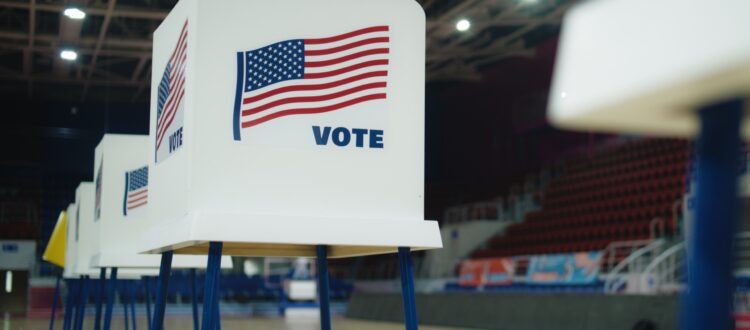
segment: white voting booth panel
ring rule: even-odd
[[[78,276],[83,275],[93,278],[98,278],[100,274],[100,268],[92,264],[92,260],[98,249],[99,224],[94,217],[96,200],[95,184],[90,182],[82,182],[76,190],[76,200],[73,218],[73,244],[75,248],[75,258],[74,275]],[[138,278],[141,276],[153,276],[158,275],[158,269],[125,269],[121,272],[118,271],[118,277],[123,278]]]
[[[160,256],[139,254],[143,249],[142,233],[149,223],[148,212],[149,205],[148,146],[148,135],[139,135],[105,134],[95,150],[94,174],[98,204],[94,204],[95,250],[91,264],[96,267],[116,267],[121,268],[120,272],[126,273],[131,271],[123,268],[158,268],[160,264]],[[172,268],[205,268],[207,258],[203,256],[193,256],[182,255],[173,257]],[[230,256],[222,260],[222,268],[231,268],[232,264]],[[153,273],[153,269],[146,272]]]
[[[76,254],[75,230],[76,228],[75,212],[77,208],[75,204],[69,204],[66,210],[68,217],[66,232],[65,261],[63,273],[63,278],[69,279],[78,277],[75,272]]]
[[[550,119],[559,126],[578,129],[676,136],[690,136],[697,132],[698,121],[693,110],[716,101],[745,94],[750,88],[750,39],[737,36],[750,34],[750,0],[609,0],[584,2],[569,10],[564,20],[549,103]],[[742,131],[750,137],[750,122],[744,122]]]
[[[154,34],[149,160],[149,213],[153,225],[146,237],[151,254],[174,249],[175,253],[205,254],[210,241],[222,241],[224,255],[315,256],[314,245],[328,245],[331,258],[393,252],[400,246],[422,249],[442,247],[437,222],[424,220],[424,110],[425,16],[419,4],[411,0],[230,1],[180,1]]]

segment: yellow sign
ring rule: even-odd
[[[47,246],[43,255],[43,260],[64,268],[65,262],[65,254],[67,231],[67,214],[65,210],[61,211]]]

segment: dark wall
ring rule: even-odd
[[[550,126],[546,119],[547,94],[550,86],[558,40],[553,39],[539,45],[534,56],[510,58],[484,69],[480,80],[444,83],[436,82],[427,85],[426,130],[426,212],[429,219],[441,219],[444,208],[452,205],[491,198],[506,193],[513,184],[520,184],[528,174],[534,173],[576,150],[596,142],[602,136],[585,133],[560,131]]]
[[[50,103],[23,96],[5,95],[0,130],[0,203],[12,203],[35,209],[32,219],[0,219],[7,228],[26,228],[30,225],[31,230],[19,230],[14,238],[40,239],[39,252],[43,250],[60,211],[74,200],[74,191],[79,182],[92,180],[93,170],[94,149],[105,132],[146,134],[148,130],[148,104],[77,103]],[[48,273],[52,270],[47,263],[42,263],[42,273]]]
[[[631,330],[639,320],[648,320],[654,322],[658,330],[676,329],[676,316],[678,301],[677,296],[649,296],[586,294],[487,294],[465,293],[444,293],[440,294],[418,294],[416,298],[418,319],[421,324],[484,329],[511,330]],[[347,317],[351,318],[395,322],[403,322],[403,312],[400,294],[387,294],[355,293],[347,307]]]

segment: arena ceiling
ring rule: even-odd
[[[177,0],[0,0],[0,93],[7,95],[21,95],[38,100],[73,102],[148,102],[150,76],[152,33]],[[427,14],[427,64],[428,80],[480,80],[483,68],[510,57],[534,55],[534,48],[538,43],[557,35],[563,13],[576,0],[419,0]],[[73,20],[61,14],[69,7],[81,8],[87,15],[84,20]],[[60,59],[60,51],[68,48],[77,50],[78,58],[74,62]],[[463,32],[456,31],[456,22],[464,18],[470,20],[472,28]]]

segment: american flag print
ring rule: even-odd
[[[242,140],[242,130],[250,129],[287,116],[319,114],[346,109],[362,103],[386,99],[386,93],[390,47],[389,26],[370,26],[337,35],[311,39],[293,39],[280,41],[257,49],[237,53],[237,83],[233,123],[234,140]]]
[[[127,171],[125,174],[125,189],[123,201],[123,215],[126,216],[135,210],[144,206],[147,205],[148,199],[148,167],[146,166],[132,171]]]
[[[173,141],[169,141],[169,137],[179,130],[183,129],[185,85],[186,79],[185,75],[186,71],[188,43],[188,23],[186,20],[175,42],[176,43],[164,70],[157,89],[156,112],[155,139],[155,157],[157,163],[167,158],[179,148],[182,144],[176,145]]]
[[[95,180],[95,212],[94,221],[98,221],[100,219],[101,215],[102,191],[102,183],[103,159],[99,165]]]

